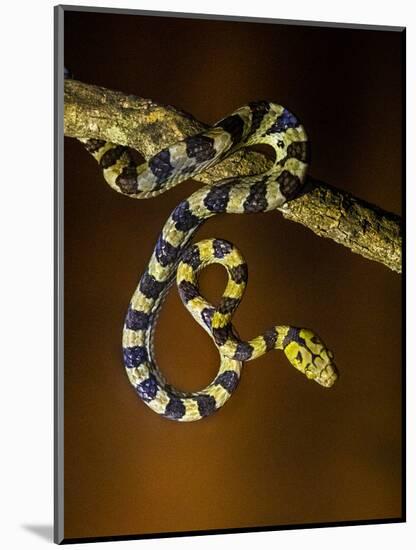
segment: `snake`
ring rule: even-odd
[[[248,279],[248,267],[240,251],[232,243],[215,237],[191,244],[194,234],[206,220],[220,214],[255,214],[275,210],[299,195],[304,183],[310,155],[309,141],[304,127],[293,113],[279,104],[267,101],[255,101],[241,107],[203,131],[175,142],[159,151],[147,160],[138,159],[130,147],[95,138],[80,138],[86,149],[97,161],[108,184],[116,191],[132,198],[151,198],[210,168],[241,148],[257,145],[270,145],[275,153],[271,167],[261,174],[229,177],[201,187],[179,203],[170,214],[156,242],[151,257],[130,301],[124,322],[122,338],[123,361],[129,381],[142,401],[154,412],[170,420],[185,422],[196,421],[212,415],[225,404],[237,388],[244,363],[255,359],[272,350],[282,350],[291,364],[308,378],[327,388],[332,387],[338,376],[333,354],[313,330],[286,325],[277,325],[248,341],[241,340],[232,323],[232,318],[242,298]],[[158,317],[165,297],[175,279],[181,300],[197,323],[209,334],[220,355],[220,367],[213,381],[200,391],[182,391],[170,385],[157,364],[153,342]],[[228,279],[225,290],[217,306],[209,302],[199,293],[198,278],[201,270],[214,262],[225,267]]]

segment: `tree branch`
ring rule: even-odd
[[[165,146],[208,128],[188,114],[180,111],[171,106],[163,106],[146,99],[71,80],[65,80],[65,104],[64,131],[66,136],[78,138],[96,138],[136,148],[147,160]],[[302,195],[284,205],[280,210],[285,218],[303,224],[320,236],[328,238],[371,260],[379,262],[397,272],[401,273],[401,253],[402,249],[401,218],[329,185],[309,177],[304,188]],[[210,184],[226,177],[262,173],[270,166],[270,162],[263,153],[242,149],[216,166],[192,178],[205,184]]]

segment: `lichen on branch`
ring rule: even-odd
[[[73,80],[65,80],[64,97],[64,131],[66,136],[77,138],[95,138],[129,146],[138,150],[146,160],[171,143],[204,130],[207,126],[185,113],[171,106],[160,105],[153,101]],[[401,218],[353,196],[347,192],[308,177],[302,194],[279,209],[285,218],[302,224],[320,236],[329,238],[368,259],[382,263],[391,270],[401,273],[402,241]],[[270,165],[270,160],[261,152],[242,149],[215,166],[193,178],[201,183],[210,184],[227,177],[263,173]]]

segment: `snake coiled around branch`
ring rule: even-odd
[[[224,405],[237,387],[243,362],[252,360],[273,349],[283,350],[292,365],[311,379],[326,387],[331,387],[338,377],[332,353],[312,330],[284,325],[275,326],[248,342],[241,340],[230,321],[242,297],[247,281],[247,266],[240,252],[229,242],[219,239],[208,239],[190,246],[190,239],[205,220],[221,213],[250,214],[274,210],[298,195],[305,178],[310,148],[304,128],[293,114],[280,105],[261,100],[243,106],[205,131],[175,143],[159,152],[146,162],[141,162],[128,147],[95,139],[81,140],[102,168],[107,183],[115,190],[132,198],[150,198],[207,169],[242,147],[263,144],[271,146],[275,154],[273,166],[264,174],[225,179],[199,189],[175,208],[164,225],[149,262],[132,297],[125,320],[122,339],[124,363],[128,377],[140,398],[155,412],[169,419],[180,421],[195,421],[210,415]],[[171,386],[165,379],[157,364],[153,347],[153,337],[160,308],[175,276],[182,301],[194,318],[211,337],[220,353],[220,367],[217,376],[206,388],[195,392],[183,392]],[[218,306],[211,304],[200,295],[198,284],[198,272],[211,263],[219,263],[227,269],[228,283]]]

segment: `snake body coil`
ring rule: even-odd
[[[205,240],[191,246],[189,242],[194,233],[206,219],[221,213],[247,214],[270,211],[279,207],[298,194],[304,181],[308,158],[308,141],[303,127],[292,113],[278,104],[263,101],[249,104],[237,110],[207,130],[178,142],[160,151],[147,162],[139,164],[129,148],[96,139],[81,140],[103,169],[105,180],[117,191],[134,198],[152,197],[214,165],[241,147],[263,144],[272,146],[276,155],[273,166],[261,175],[229,178],[199,189],[174,209],[161,232],[146,270],[143,274],[130,302],[123,330],[123,351],[125,367],[130,381],[140,397],[153,411],[170,419],[181,421],[195,421],[212,414],[228,400],[238,384],[242,363],[256,358],[272,349],[283,350],[292,364],[309,378],[326,387],[331,387],[337,377],[332,354],[312,331],[288,326],[276,326],[250,341],[241,341],[231,323],[231,319],[241,299],[247,280],[247,266],[239,251],[229,242],[218,239]],[[219,372],[211,384],[198,392],[181,392],[168,384],[158,367],[154,357],[153,336],[159,309],[176,275],[180,298],[197,322],[208,332],[218,349],[221,360]],[[200,295],[197,282],[197,272],[211,262],[223,264],[228,274],[228,283],[218,306],[212,305]]]

